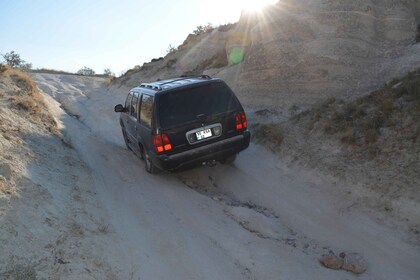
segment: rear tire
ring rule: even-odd
[[[229,156],[224,158],[220,160],[220,163],[225,164],[233,164],[236,159],[236,154]]]
[[[145,164],[145,169],[148,173],[153,174],[154,174],[158,173],[159,169],[155,166],[151,160],[149,155],[145,149],[143,149],[142,156],[144,158]]]

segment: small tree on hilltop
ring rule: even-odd
[[[19,54],[12,51],[10,52],[5,54],[2,54],[3,59],[5,60],[6,64],[13,68],[21,68],[25,70],[29,70],[32,68],[32,64],[30,63],[28,63],[22,59],[21,58]]]
[[[95,75],[95,72],[90,68],[85,66],[76,72],[78,73],[76,74],[83,75]]]
[[[104,75],[109,76],[113,76],[113,74],[109,68],[105,68],[104,71]]]

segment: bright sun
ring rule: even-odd
[[[263,10],[266,6],[275,4],[279,0],[244,0],[240,2],[244,10],[250,12],[259,12]]]
[[[223,24],[228,23],[232,23],[238,21],[242,12],[244,11],[250,13],[260,13],[266,7],[270,5],[276,4],[280,0],[212,0],[210,5],[208,1],[202,0],[200,6],[200,12],[199,12],[201,21],[203,24],[207,22],[211,23],[217,26]]]

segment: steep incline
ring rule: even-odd
[[[387,0],[383,1],[365,0],[349,1],[290,0],[278,2],[276,6],[266,10],[263,15],[254,15],[244,14],[236,25],[222,27],[197,36],[190,35],[177,51],[168,55],[163,59],[148,63],[137,69],[130,71],[115,82],[115,86],[134,86],[143,81],[151,81],[161,78],[184,74],[209,74],[221,77],[234,87],[245,104],[260,107],[287,109],[292,105],[307,106],[331,96],[342,97],[356,96],[365,94],[393,78],[420,67],[420,44],[415,42],[417,26],[420,21],[420,2],[414,0],[408,1]],[[238,48],[243,56],[243,63],[235,64],[229,58]]]

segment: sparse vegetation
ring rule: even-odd
[[[299,128],[304,134],[321,131],[331,139],[336,139],[341,143],[347,145],[358,157],[372,160],[380,154],[383,149],[398,153],[397,146],[414,147],[420,140],[420,68],[400,79],[394,79],[382,88],[366,96],[350,101],[346,101],[334,98],[329,98],[314,108],[291,117],[292,125]],[[259,124],[252,128],[254,140],[261,142],[270,148],[278,147],[283,141],[282,124]]]
[[[82,75],[95,75],[94,69],[93,71],[91,68],[85,66],[83,67],[79,70],[78,69],[77,74]]]
[[[333,98],[327,100],[315,109],[308,111],[296,116],[295,121],[308,116],[308,124],[309,129],[313,129],[317,123],[327,135],[336,135],[341,142],[352,146],[361,147],[369,146],[373,149],[375,144],[383,135],[386,130],[397,134],[401,140],[417,142],[420,132],[420,69],[410,73],[402,79],[395,79],[390,82],[381,89],[370,94],[352,101],[347,102]]]
[[[207,24],[203,26],[201,25],[197,26],[196,28],[193,32],[194,35],[198,35],[206,33],[208,33],[214,30],[214,28],[212,24],[211,23],[207,23]]]
[[[109,68],[105,68],[104,71],[103,75],[108,76],[115,76]]]
[[[21,58],[19,54],[13,51],[10,52],[5,54],[2,54],[2,56],[5,61],[7,65],[13,68],[19,68],[23,70],[29,70],[32,68],[32,64],[27,62],[22,59]]]
[[[37,123],[43,124],[47,130],[53,133],[57,133],[57,124],[56,122],[49,112],[47,107],[42,96],[39,92],[35,83],[32,78],[32,77],[18,69],[8,69],[2,73],[3,75],[7,75],[16,85],[19,89],[11,95],[8,99],[12,108],[21,111],[21,115],[25,114],[31,119]]]
[[[168,55],[174,53],[179,49],[175,47],[170,44],[168,47],[167,52]]]
[[[109,228],[109,224],[101,224],[100,226],[99,224],[98,231],[98,232],[102,234],[106,234],[110,232]]]
[[[257,124],[253,126],[252,131],[253,132],[252,136],[254,140],[258,143],[264,144],[265,145],[269,148],[275,151],[279,148],[284,138],[284,135],[282,130],[279,124],[274,123],[271,123],[267,124]]]
[[[0,63],[0,74],[6,71],[8,68],[6,65]]]

